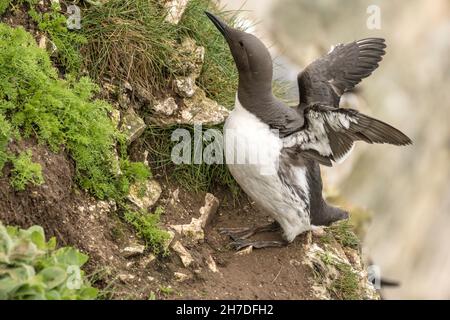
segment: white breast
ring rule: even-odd
[[[310,229],[309,213],[306,209],[307,205],[299,198],[292,194],[291,190],[283,184],[278,175],[278,164],[280,152],[282,148],[282,142],[276,133],[271,131],[270,127],[244,108],[236,97],[235,108],[228,117],[224,127],[225,155],[227,163],[231,173],[244,191],[260,206],[277,220],[283,228],[286,239],[291,242],[298,234]],[[306,180],[304,168],[293,168],[300,181],[299,185],[303,185]]]

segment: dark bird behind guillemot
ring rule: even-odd
[[[368,38],[336,46],[327,54],[307,66],[298,76],[300,100],[296,108],[291,108],[272,94],[273,67],[270,53],[261,41],[253,35],[230,27],[212,13],[204,12],[225,38],[229,46],[239,74],[239,80],[234,109],[225,122],[225,154],[230,172],[241,187],[259,206],[273,217],[276,222],[272,224],[248,228],[231,228],[221,230],[234,239],[233,245],[237,250],[250,245],[256,248],[286,245],[294,240],[296,236],[317,226],[326,226],[336,221],[348,218],[348,212],[330,205],[322,197],[322,183],[319,165],[332,166],[334,162],[340,162],[350,153],[356,141],[364,141],[368,143],[386,143],[400,146],[412,144],[411,140],[404,134],[390,125],[351,109],[339,108],[339,101],[343,93],[354,88],[362,79],[367,77],[378,67],[386,48],[384,38]],[[235,150],[246,151],[250,147],[266,155],[265,162],[275,173],[267,175],[259,163],[234,163]],[[281,227],[285,241],[252,240],[248,238],[258,232],[274,230]],[[233,132],[233,137],[237,135],[237,141],[230,141],[228,132]]]

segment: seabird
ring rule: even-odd
[[[246,194],[276,221],[272,224],[249,228],[230,228],[221,230],[233,239],[233,247],[238,250],[248,246],[259,248],[285,245],[293,241],[296,236],[317,226],[326,226],[336,221],[348,218],[348,212],[327,203],[323,198],[320,165],[330,166],[343,160],[353,148],[356,141],[364,141],[368,143],[385,143],[401,146],[413,143],[406,135],[388,124],[352,109],[338,108],[341,95],[351,89],[375,70],[385,53],[385,40],[380,38],[368,38],[346,44],[338,44],[327,54],[311,63],[298,75],[299,103],[297,107],[290,107],[273,95],[272,88],[273,65],[269,51],[256,36],[233,28],[211,13],[205,13],[227,41],[239,74],[239,80],[234,109],[226,120],[224,127],[226,161],[232,175]],[[282,228],[284,241],[253,240],[248,238],[258,232],[276,230]],[[248,154],[255,150],[260,154],[265,155],[263,164],[250,162]],[[245,153],[244,161],[235,161],[236,153]]]

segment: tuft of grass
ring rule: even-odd
[[[181,128],[180,126],[176,126],[162,127],[154,125],[149,125],[145,133],[145,141],[146,147],[150,154],[152,166],[163,171],[169,175],[182,186],[187,189],[195,192],[204,191],[211,191],[214,186],[222,186],[228,188],[235,197],[239,194],[240,189],[236,182],[229,171],[225,163],[219,164],[207,164],[203,162],[200,164],[193,164],[194,151],[191,154],[192,159],[191,164],[174,164],[171,159],[171,154],[172,148],[179,142],[170,140],[173,130]],[[190,132],[190,136],[194,137],[194,127],[186,125],[182,127]],[[222,126],[215,126],[213,127],[203,127],[202,130],[205,131],[211,128],[222,130]],[[202,141],[202,150],[211,142]],[[194,150],[194,142],[193,140],[191,150]]]
[[[332,280],[332,281],[328,288],[333,297],[333,298],[341,300],[357,300],[361,298],[361,295],[358,278],[357,274],[352,270],[351,266],[347,264],[337,260],[328,254],[323,254],[320,258],[324,264],[332,266],[339,272],[336,278]]]
[[[105,76],[119,80],[120,82],[127,81],[134,87],[144,88],[153,93],[167,87],[173,73],[170,63],[175,57],[173,44],[177,37],[176,27],[164,21],[165,12],[155,1],[141,0],[111,0],[100,6],[92,6],[83,13],[83,31],[87,39],[87,43],[82,50],[90,75],[97,80],[102,80]]]
[[[11,159],[12,165],[13,163],[12,176],[10,182],[11,184],[16,190],[21,191],[25,190],[25,189],[28,184],[39,185],[45,182],[43,177],[41,165],[32,161],[32,154],[30,149],[19,154],[19,156]]]
[[[106,77],[115,79],[121,82],[127,81],[134,87],[144,88],[153,95],[169,88],[175,75],[183,73],[184,68],[180,66],[181,57],[177,47],[186,36],[193,38],[197,44],[205,47],[206,51],[205,60],[202,71],[197,84],[206,91],[207,96],[228,107],[233,105],[238,76],[232,57],[229,52],[228,46],[223,38],[203,12],[207,10],[218,11],[217,7],[212,1],[204,0],[190,0],[182,19],[178,25],[173,25],[163,20],[167,14],[166,10],[155,1],[141,0],[111,0],[101,6],[90,6],[83,14],[83,31],[88,43],[81,49],[86,61],[85,65],[94,79],[101,81]],[[224,19],[233,26],[234,15],[227,14]]]
[[[320,239],[326,243],[331,243],[333,239],[338,242],[341,246],[350,248],[355,249],[360,249],[360,241],[354,232],[352,224],[347,220],[343,220],[333,224],[333,225],[327,228],[327,232],[325,236]]]
[[[136,229],[137,233],[145,242],[147,247],[149,247],[156,255],[160,254],[167,255],[168,251],[164,247],[165,243],[169,238],[169,234],[165,231],[160,229],[158,225],[160,220],[160,216],[164,211],[162,207],[157,207],[153,213],[148,213],[140,211],[134,211],[127,208],[124,214],[125,221],[132,225]]]

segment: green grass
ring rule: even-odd
[[[85,10],[83,16],[82,29],[87,39],[87,43],[82,49],[90,75],[95,79],[100,81],[106,76],[122,81],[127,81],[134,87],[138,86],[146,89],[152,93],[167,87],[172,73],[171,66],[174,62],[174,51],[173,42],[177,38],[176,27],[164,21],[164,12],[154,1],[142,0],[111,0],[101,6],[92,6]]]
[[[145,242],[147,247],[149,247],[156,255],[160,254],[164,256],[168,254],[168,252],[164,247],[165,243],[169,238],[169,234],[165,231],[160,229],[159,226],[160,217],[163,212],[163,207],[157,207],[153,213],[149,213],[140,211],[134,211],[130,209],[126,209],[124,215],[124,220],[134,227],[138,234]]]
[[[217,8],[212,1],[202,0],[194,0],[190,1],[181,21],[178,25],[173,25],[163,20],[167,12],[154,1],[142,0],[111,0],[101,6],[92,6],[85,10],[83,17],[83,31],[88,43],[81,49],[86,60],[86,66],[94,79],[101,80],[106,76],[122,82],[127,81],[134,87],[142,87],[153,95],[169,88],[175,75],[182,75],[184,71],[184,66],[180,66],[180,57],[177,48],[184,37],[189,36],[206,49],[205,62],[197,84],[206,91],[207,96],[230,108],[234,101],[234,94],[237,83],[237,72],[226,42],[204,13],[204,9],[216,12]],[[232,24],[233,16],[228,14],[226,20]]]
[[[320,240],[326,243],[330,243],[334,240],[338,242],[341,246],[350,248],[355,249],[360,249],[360,241],[354,232],[353,226],[348,220],[344,220],[335,223],[327,229],[327,233]]]
[[[152,167],[163,171],[174,179],[175,181],[188,190],[196,192],[203,191],[211,191],[214,186],[222,186],[227,188],[234,196],[238,195],[240,189],[225,164],[193,164],[179,164],[175,165],[171,159],[171,153],[173,146],[178,142],[171,140],[172,131],[181,126],[175,126],[163,127],[152,125],[147,128],[144,138],[146,147],[150,154]],[[183,128],[189,131],[192,137],[194,137],[193,128],[186,125]],[[201,147],[204,148],[209,142],[203,141]],[[215,126],[214,129],[222,130],[222,126]],[[202,127],[203,132],[210,128]],[[192,141],[192,150],[194,150],[194,141]],[[194,158],[194,151],[190,155]]]
[[[345,300],[357,300],[361,298],[361,292],[360,292],[358,276],[352,269],[350,265],[336,260],[335,258],[328,254],[323,254],[320,258],[324,264],[329,265],[335,267],[338,272],[337,276],[332,281],[328,288],[334,299]],[[319,275],[320,278],[323,275]]]

